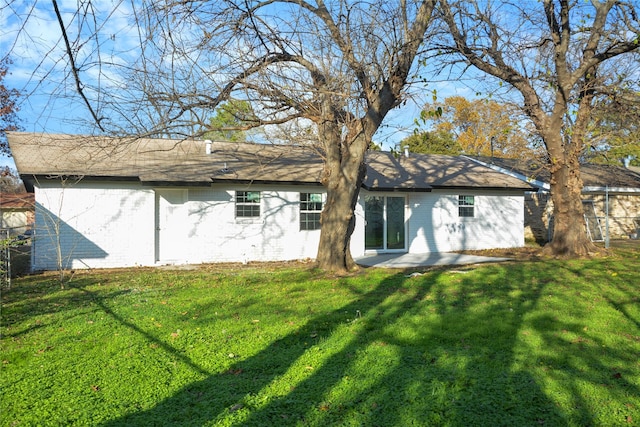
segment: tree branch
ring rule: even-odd
[[[90,103],[84,92],[79,74],[79,70],[75,63],[75,61],[64,23],[56,0],[52,0],[55,12],[62,34],[65,44],[66,52],[69,57],[71,69],[76,85],[76,89],[83,100],[99,129],[103,132],[105,131],[101,123],[103,118],[99,118]]]

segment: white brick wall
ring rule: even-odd
[[[257,185],[232,187],[152,188],[136,183],[106,183],[82,181],[60,187],[46,181],[36,187],[36,223],[32,257],[34,270],[56,270],[60,259],[64,268],[99,268],[172,263],[229,262],[292,260],[316,257],[320,230],[300,231],[299,226],[299,192],[324,193],[324,188],[316,186],[282,186],[277,188]],[[440,191],[428,193],[409,193],[406,200],[407,241],[409,251],[414,253],[498,247],[515,247],[524,245],[523,218],[523,197],[521,193],[461,192],[475,195],[475,218],[458,218],[458,195]],[[259,218],[235,218],[235,191],[261,191],[261,214]],[[363,203],[356,206],[356,228],[352,237],[351,253],[356,257],[364,254],[364,216]],[[163,209],[172,213],[163,217]],[[58,246],[63,256],[58,256]]]
[[[84,182],[75,184],[69,183],[63,188],[57,188],[46,182],[40,184],[36,189],[36,215],[35,238],[32,248],[33,270],[57,269],[59,260],[64,268],[95,268],[120,266],[151,265],[154,261],[154,190],[144,188],[138,184],[126,183],[113,184]],[[61,258],[57,253],[58,246],[61,250]]]
[[[410,252],[440,252],[497,248],[519,247],[524,245],[523,221],[524,217],[524,202],[522,193],[493,193],[485,191],[460,190],[454,194],[439,189],[429,193],[410,195],[411,216],[410,223],[410,237],[411,241]],[[459,218],[458,213],[458,195],[475,195],[474,218]]]
[[[48,182],[36,187],[36,236],[33,247],[33,270],[52,270],[58,267],[58,246],[63,254],[60,258],[63,268],[91,268],[151,265],[163,263],[238,262],[253,260],[271,261],[316,258],[320,230],[299,231],[299,192],[324,192],[320,186],[305,187],[291,186],[276,190],[262,186],[251,186],[250,191],[261,191],[261,217],[256,219],[235,219],[235,191],[248,190],[243,185],[233,189],[217,187],[210,188],[154,189],[132,183],[96,183],[81,181],[60,190]],[[156,207],[162,194],[171,200],[166,204],[172,213],[173,220],[170,227],[157,231],[159,216]]]
[[[494,248],[520,247],[524,245],[524,198],[521,192],[498,192],[462,190],[455,193],[442,190],[435,190],[425,193],[408,193],[406,201],[407,238],[408,252],[413,253],[444,252],[468,249],[472,250]],[[475,218],[458,218],[458,195],[475,195]],[[364,209],[362,196],[368,192],[362,191],[360,203],[357,210],[358,226],[351,241],[364,241]],[[351,245],[353,254],[359,253]],[[400,193],[391,193],[390,196],[398,196]],[[364,243],[359,248],[364,253]]]
[[[255,185],[250,187],[240,186],[233,188],[224,188],[216,185],[212,188],[190,189],[186,205],[187,213],[186,239],[188,246],[186,250],[188,262],[234,262],[252,260],[271,261],[316,258],[320,230],[304,231],[299,230],[299,192],[324,193],[323,189],[317,186],[307,187],[292,186],[280,187],[276,191],[271,187]],[[261,191],[261,214],[259,218],[235,218],[235,191]]]

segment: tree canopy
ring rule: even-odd
[[[446,97],[443,102],[436,102],[427,105],[421,117],[423,122],[432,130],[423,135],[422,139],[435,149],[434,153],[449,154],[464,154],[482,156],[511,157],[522,157],[526,152],[533,153],[531,146],[534,138],[528,130],[520,108],[511,104],[503,103],[488,99],[468,99],[461,96]]]
[[[8,57],[0,58],[0,155],[9,156],[10,152],[5,132],[19,130],[20,128],[18,114],[19,108],[17,104],[17,100],[21,93],[15,89],[10,89],[5,86],[5,78],[9,72],[9,65],[12,63]]]
[[[632,165],[640,165],[640,92],[625,90],[619,91],[609,94],[601,94],[594,103],[591,121],[588,126],[587,134],[589,147],[585,156],[587,161],[617,165],[623,164],[627,162]]]
[[[459,155],[463,153],[463,149],[455,137],[452,133],[444,130],[436,131],[416,131],[411,135],[403,139],[400,143],[401,148],[407,147],[411,152],[427,154]]]
[[[247,140],[247,130],[251,129],[255,127],[254,122],[257,121],[256,116],[251,105],[248,101],[238,100],[231,99],[215,109],[215,114],[210,120],[208,128],[209,130],[205,132],[203,138],[207,139],[216,140],[238,142],[243,142]]]

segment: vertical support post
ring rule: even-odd
[[[6,237],[5,260],[5,267],[6,271],[5,271],[7,287],[11,289],[11,262],[10,255],[11,251],[10,246],[10,231],[8,228],[6,231]]]
[[[605,248],[609,249],[610,245],[609,222],[609,197],[608,184],[605,188]]]

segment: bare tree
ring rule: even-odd
[[[317,135],[315,146],[326,162],[321,180],[327,192],[317,259],[321,269],[343,271],[356,267],[348,248],[355,221],[354,210],[365,171],[365,153],[388,112],[406,100],[408,83],[421,64],[417,59],[431,24],[436,0],[401,0],[393,3],[380,0],[367,2],[278,0],[256,1],[232,0],[208,1],[145,1],[134,3],[129,19],[133,28],[122,41],[122,34],[113,34],[111,41],[129,47],[128,53],[137,52],[137,56],[126,61],[106,58],[105,47],[109,42],[108,26],[91,15],[97,5],[84,0],[78,13],[71,18],[75,25],[65,21],[65,15],[56,8],[56,17],[63,35],[64,48],[69,59],[68,75],[94,121],[94,126],[107,133],[147,136],[200,136],[209,130],[211,113],[227,99],[250,101],[256,116],[250,125],[265,127],[293,123],[314,127],[307,135]],[[85,34],[68,34],[72,28],[82,28]],[[102,78],[91,81],[89,71]]]
[[[597,71],[605,64],[638,51],[640,38],[639,9],[637,3],[615,0],[580,2],[568,0],[544,0],[540,2],[502,2],[467,0],[461,1],[441,0],[440,5],[451,34],[451,44],[441,46],[444,52],[455,55],[468,65],[507,84],[520,95],[524,111],[532,120],[545,145],[551,174],[551,193],[554,206],[554,237],[549,246],[551,252],[557,255],[585,255],[594,249],[585,232],[581,199],[582,183],[579,160],[586,146],[585,139],[595,93],[606,80]]]

